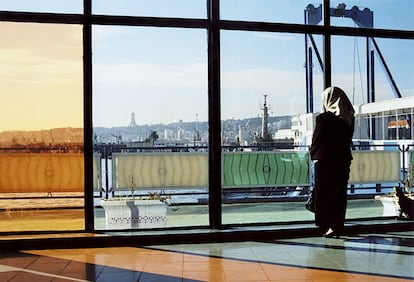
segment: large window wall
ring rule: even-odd
[[[141,221],[150,220],[143,228],[189,228],[195,226],[219,228],[234,224],[311,221],[314,217],[304,209],[304,201],[312,180],[306,147],[293,147],[292,117],[319,112],[321,108],[319,93],[332,83],[344,88],[356,104],[371,96],[372,76],[375,80],[375,97],[379,99],[394,98],[379,58],[371,61],[365,59],[367,38],[375,38],[402,96],[413,96],[412,44],[414,39],[412,21],[404,20],[414,18],[411,0],[394,5],[394,1],[351,1],[344,6],[328,1],[234,1],[230,0],[122,1],[46,1],[0,1],[0,31],[6,39],[0,44],[2,104],[7,106],[2,112],[2,120],[10,121],[0,126],[1,158],[13,158],[1,163],[1,195],[7,203],[2,211],[3,231],[133,229],[140,228]],[[33,195],[15,196],[22,189],[26,192],[46,193],[44,198],[71,203],[62,210],[78,212],[75,225],[67,225],[68,214],[52,211],[58,224],[38,225],[34,219],[32,205]],[[356,5],[374,12],[373,26],[357,26],[347,17],[337,15],[327,18],[333,7],[339,14]],[[381,215],[381,204],[368,211],[365,204],[355,201],[350,204],[348,218],[367,218]],[[143,216],[135,201],[160,201],[167,213]],[[16,200],[21,202],[31,217],[26,223],[9,215]],[[115,200],[124,201],[128,213],[109,214]],[[51,211],[47,208],[34,205],[36,212]],[[40,160],[31,159],[41,154],[47,158]],[[55,155],[74,158],[56,160]],[[36,147],[41,142],[47,153]],[[285,172],[273,174],[276,167]],[[389,14],[400,15],[393,21]],[[315,18],[307,18],[309,10]],[[371,77],[366,72],[375,69]],[[39,149],[35,154],[27,149]],[[3,179],[18,179],[12,183]]]

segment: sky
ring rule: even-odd
[[[93,126],[128,126],[132,112],[138,124],[170,123],[180,121],[207,121],[207,33],[202,29],[147,28],[141,27],[93,26]],[[18,129],[24,130],[83,126],[82,49],[82,26],[42,24],[0,23],[0,32],[5,39],[0,44],[0,94],[3,102],[0,114],[0,131]],[[258,116],[263,102],[263,95],[267,95],[272,116],[305,114],[305,101],[304,36],[298,34],[221,31],[221,108],[222,119],[239,119]],[[365,38],[333,37],[332,42],[332,76],[333,84],[342,87],[356,104],[366,101]],[[96,0],[93,4],[93,12],[97,14],[113,13],[119,15],[165,16],[206,18],[205,0],[148,0],[144,1],[120,0],[116,1]],[[303,23],[303,10],[310,1],[238,0],[221,0],[221,18],[231,20],[276,21],[291,23]],[[376,39],[403,96],[414,96],[414,42],[409,40]],[[407,0],[345,1],[348,9],[357,4],[361,7],[368,7],[374,11],[374,26],[380,28],[397,28],[414,30],[414,14],[414,1]],[[82,0],[0,1],[0,10],[82,13]],[[392,99],[393,95],[381,66],[377,62],[376,69],[377,100]],[[319,94],[322,90],[322,73],[315,62],[314,68],[315,88],[314,107],[316,112],[321,109]],[[350,19],[332,18],[332,24],[342,26],[354,26]],[[322,36],[315,36],[320,52],[322,52]]]
[[[83,127],[83,108],[82,103],[83,99],[82,74],[82,47],[79,43],[82,37],[82,26],[64,26],[44,25],[20,24],[0,22],[0,34],[3,39],[0,44],[0,95],[1,99],[0,124],[0,131],[9,130],[29,130],[48,129],[58,127]]]

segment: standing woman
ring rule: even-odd
[[[315,223],[326,237],[338,237],[343,233],[344,229],[345,216],[347,203],[347,186],[349,178],[350,168],[352,157],[351,151],[352,139],[354,128],[354,109],[351,103],[342,89],[335,87],[328,87],[322,94],[324,112],[317,116],[310,150],[311,158],[315,163],[315,189],[314,193],[315,201]]]

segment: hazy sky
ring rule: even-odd
[[[93,26],[93,112],[94,126],[120,126],[129,124],[131,112],[135,112],[137,124],[150,124],[183,121],[207,120],[207,32],[202,29],[182,29],[106,26]],[[5,39],[0,44],[0,92],[2,103],[0,130],[49,128],[70,126],[83,127],[82,48],[82,26],[40,24],[0,23],[0,32]],[[297,115],[305,112],[305,102],[304,35],[281,33],[270,33],[221,31],[221,90],[222,119],[258,116],[264,93],[268,96],[272,115]],[[365,38],[333,37],[332,79],[334,84],[342,87],[356,104],[364,102],[366,90]],[[304,8],[310,1],[238,0],[221,0],[222,18],[238,20],[279,21],[302,24]],[[109,13],[128,15],[193,17],[206,18],[205,0],[175,0],[118,1],[100,0],[93,2],[93,11],[100,14]],[[409,40],[378,39],[377,41],[403,96],[414,96],[414,42]],[[386,28],[414,29],[414,12],[414,1],[408,0],[346,1],[348,9],[356,4],[374,10],[374,27]],[[0,10],[24,10],[46,12],[52,11],[82,13],[82,1],[38,1],[10,1],[0,0]],[[381,66],[376,64],[376,83],[378,99],[392,99],[393,95]],[[320,109],[319,94],[322,90],[321,72],[315,60],[315,111]],[[354,26],[351,20],[332,18],[334,25]],[[315,36],[321,53],[322,36]]]
[[[78,26],[38,24],[8,23],[2,22],[0,26],[0,32],[3,39],[0,44],[0,95],[1,99],[0,124],[0,131],[9,130],[50,129],[49,128],[70,126],[75,127],[83,127],[83,91],[82,82],[83,78],[82,59],[82,47],[79,43],[82,39],[82,27]]]

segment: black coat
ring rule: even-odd
[[[313,135],[311,147],[310,149],[311,159],[336,164],[342,161],[345,165],[349,165],[352,158],[351,149],[353,129],[348,126],[341,118],[330,112],[325,112],[317,116],[315,129]]]
[[[346,206],[347,202],[347,193],[346,191],[352,157],[351,150],[353,128],[347,125],[343,119],[330,112],[325,112],[316,117],[316,125],[312,140],[312,144],[310,149],[311,159],[317,161],[315,165],[315,223],[325,232],[329,227],[338,232],[342,232],[345,219]]]

